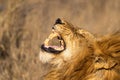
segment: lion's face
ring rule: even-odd
[[[62,19],[57,19],[53,27],[52,28],[52,32],[49,36],[44,42],[41,46],[40,57],[40,61],[44,63],[52,63],[57,64],[55,63],[61,64],[59,63],[65,62],[70,60],[74,57],[79,55],[80,57],[80,54],[83,49],[87,44],[88,46],[89,39],[88,41],[88,36],[85,36],[89,34],[93,37],[92,34],[88,33],[88,31],[86,35],[86,31],[85,31],[82,29],[75,28],[73,25]],[[58,45],[52,45],[49,43],[53,40],[55,39],[53,38],[58,38],[58,40],[53,41],[58,43],[56,44]],[[83,53],[82,55],[84,55]]]

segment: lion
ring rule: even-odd
[[[75,27],[70,23],[63,19],[58,18],[55,23],[53,27],[52,26],[52,31],[48,38],[47,38],[41,46],[41,50],[39,54],[40,61],[44,64],[48,64],[52,67],[50,68],[49,68],[47,73],[42,76],[42,79],[45,80],[118,80],[120,79],[119,74],[120,76],[120,71],[119,65],[120,59],[118,52],[119,54],[120,46],[120,39],[118,39],[116,38],[120,36],[118,35],[113,37],[101,38],[97,39],[93,34],[83,29]],[[57,42],[57,46],[56,44],[51,44],[50,41]],[[58,40],[53,41],[55,37]],[[111,41],[108,40],[112,39],[111,40]]]

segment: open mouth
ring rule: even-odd
[[[49,36],[45,41],[43,45],[41,45],[41,49],[47,52],[52,53],[56,53],[56,54],[61,52],[65,50],[65,43],[61,36],[58,34],[60,33],[58,33],[53,29],[51,34]]]

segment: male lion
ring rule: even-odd
[[[111,42],[110,41],[111,45],[110,46],[111,46],[110,50],[109,50],[108,46],[109,46],[109,42],[107,45],[108,39],[109,41],[108,37],[106,40],[105,38],[101,40],[99,38],[98,42],[97,39],[90,33],[89,32],[82,29],[76,28],[74,26],[63,19],[57,19],[54,25],[54,27],[52,27],[52,32],[49,36],[45,41],[43,45],[41,45],[41,49],[39,57],[40,57],[40,61],[44,64],[50,64],[51,66],[51,67],[48,71],[42,78],[45,80],[119,80],[120,78],[118,75],[119,72],[120,74],[120,71],[115,71],[112,69],[119,70],[119,67],[116,67],[119,65],[119,61],[120,59],[117,59],[120,56],[116,56],[119,51],[120,38],[117,42],[115,38],[116,44],[115,42],[113,46]],[[59,41],[58,41],[56,46],[56,43],[55,45],[49,43],[54,40],[55,37],[57,37]],[[112,51],[113,51],[114,55],[111,54],[113,53],[108,52],[111,50]],[[118,46],[116,43],[119,43]],[[113,48],[115,49],[112,50],[112,47]],[[114,59],[115,56],[116,59]],[[56,39],[55,41],[57,41]],[[59,42],[59,46],[58,44]],[[119,47],[116,47],[117,46]]]

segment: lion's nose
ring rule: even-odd
[[[62,24],[62,20],[59,18],[58,18],[55,23],[56,24]]]

